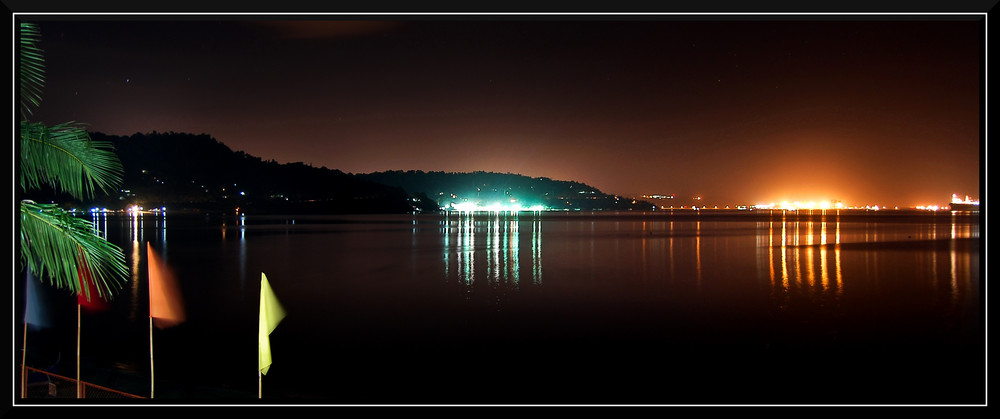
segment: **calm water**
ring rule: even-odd
[[[582,213],[247,217],[151,215],[94,219],[98,230],[125,250],[131,277],[110,311],[81,317],[83,380],[148,396],[150,367],[145,242],[152,243],[180,279],[188,321],[153,333],[156,399],[203,403],[257,403],[257,314],[261,272],[265,274],[288,315],[271,336],[274,363],[261,384],[265,402],[341,404],[538,404],[842,404],[985,403],[985,373],[981,315],[979,218],[948,213],[859,217],[846,213],[773,213],[598,214]],[[75,368],[75,331],[59,327],[28,333],[29,351],[41,365],[59,351],[64,374]],[[75,328],[75,307],[59,317]],[[75,300],[56,294],[63,307],[72,307]]]

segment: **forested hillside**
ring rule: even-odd
[[[487,172],[459,173],[411,171],[392,171],[363,174],[352,174],[324,167],[314,167],[301,162],[281,163],[233,150],[207,134],[163,133],[152,132],[121,136],[91,133],[93,141],[107,141],[113,145],[124,167],[124,184],[119,192],[85,203],[71,203],[79,207],[96,206],[119,209],[134,205],[150,208],[166,207],[175,210],[222,212],[293,213],[394,213],[476,207],[543,207],[556,210],[611,210],[646,209],[648,204],[606,194],[596,188],[577,182],[528,177],[516,174]],[[28,198],[44,200],[49,197],[45,193]]]

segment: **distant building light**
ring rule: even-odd
[[[443,209],[463,213],[483,212],[500,213],[502,212],[515,213],[523,211],[528,211],[537,212],[547,210],[543,205],[534,205],[526,208],[519,204],[507,205],[503,205],[499,203],[495,203],[485,206],[481,206],[475,203],[469,202],[463,202],[457,204],[453,203]]]

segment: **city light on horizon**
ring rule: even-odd
[[[948,203],[974,203],[978,204],[978,200],[973,199],[966,195],[964,200],[959,198],[955,193],[949,201],[946,197],[931,201],[897,202],[885,199],[874,199],[863,201],[852,202],[836,199],[806,199],[752,200],[753,204],[743,202],[706,199],[700,195],[688,200],[677,199],[676,194],[640,194],[636,199],[647,200],[661,209],[704,208],[744,208],[767,209],[802,210],[859,209],[875,210],[882,209],[908,209],[935,210],[948,207]]]

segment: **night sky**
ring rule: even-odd
[[[979,198],[983,169],[984,16],[948,16],[944,18],[869,16],[702,17],[643,15],[615,19],[607,16],[472,16],[449,17],[405,16],[364,21],[285,21],[249,16],[117,16],[115,21],[93,16],[39,19],[48,75],[41,108],[31,119],[52,124],[69,121],[86,122],[92,131],[121,135],[155,131],[208,134],[235,150],[282,163],[299,162],[354,173],[394,170],[505,172],[588,183],[606,193],[623,195],[674,194],[681,200],[701,195],[707,205],[839,200],[848,205],[946,205],[953,193]]]

